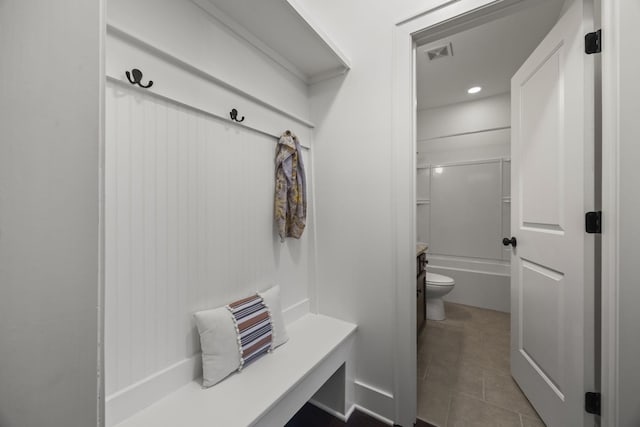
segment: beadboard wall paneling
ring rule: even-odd
[[[306,303],[311,282],[312,214],[313,196],[309,193],[308,228],[300,240],[289,239],[281,245],[273,225],[274,139],[116,84],[108,83],[106,94],[106,193],[105,208],[106,245],[105,336],[106,389],[107,398],[199,353],[199,339],[191,316],[195,311],[218,306],[274,283],[282,285],[283,308]],[[312,188],[310,153],[305,151],[309,192]]]

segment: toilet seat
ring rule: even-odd
[[[441,275],[436,273],[432,273],[426,272],[426,284],[433,286],[451,286],[455,284],[455,281],[451,278],[447,276]]]

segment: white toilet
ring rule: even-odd
[[[430,320],[443,320],[446,318],[445,314],[444,303],[442,298],[454,289],[455,282],[452,278],[443,275],[426,272],[426,317]]]

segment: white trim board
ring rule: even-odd
[[[620,412],[618,396],[620,384],[619,375],[619,328],[620,264],[619,244],[620,228],[620,178],[619,174],[621,131],[620,114],[620,79],[621,67],[620,36],[621,6],[626,0],[601,1],[602,15],[602,30],[607,43],[602,55],[602,205],[603,215],[601,291],[602,299],[601,359],[602,367],[601,378],[602,406],[601,425],[606,426],[619,426]]]
[[[159,93],[131,85],[127,82],[110,76],[107,76],[106,80],[111,83],[120,87],[125,90],[132,91],[142,96],[150,96],[161,100],[181,107],[207,116],[224,122],[229,125],[246,129],[271,138],[279,139],[280,135],[259,129],[259,128],[232,121],[222,116],[204,109],[185,103],[173,98],[163,95]],[[301,146],[306,149],[309,149],[309,143],[304,137],[304,146],[301,140]]]
[[[456,133],[444,135],[428,138],[421,138],[416,141],[422,143],[433,141],[470,135],[499,131],[504,130],[510,130],[512,126],[504,126],[502,127],[490,128],[471,131],[465,132]]]
[[[343,414],[316,400],[312,398],[307,402],[313,405],[336,418],[346,423],[349,419],[356,408],[356,404],[352,404],[346,412],[346,414]]]
[[[174,364],[130,386],[111,395],[106,397],[105,427],[111,427],[162,398],[198,377],[202,370],[202,363],[201,352]]]
[[[381,416],[375,412],[372,411],[366,408],[362,407],[358,405],[354,405],[357,410],[373,418],[374,418],[383,423],[390,426],[395,426],[394,422],[391,420],[387,418]]]
[[[354,383],[355,387],[356,409],[388,425],[394,425],[394,396],[390,393],[355,379]],[[376,411],[372,411],[370,408],[376,408]]]
[[[452,166],[457,166],[474,165],[481,164],[500,163],[504,161],[511,161],[507,158],[488,158],[490,159],[470,160],[466,161],[448,162],[436,163],[424,165],[417,166],[417,169],[421,169],[441,167]]]
[[[106,0],[100,0],[100,11],[99,54],[100,66],[99,121],[99,156],[98,160],[99,166],[99,187],[98,191],[99,203],[98,217],[99,221],[98,276],[97,332],[97,359],[96,367],[98,380],[97,385],[97,420],[96,427],[105,426],[105,345],[105,252],[105,225],[106,211],[105,206],[106,162],[106,78],[106,35],[107,5]]]
[[[217,77],[193,65],[179,56],[136,35],[112,24],[107,24],[107,48],[108,54],[106,64],[106,74],[116,79],[124,79],[124,72],[130,63],[140,63],[140,55],[156,57],[156,61],[160,60],[167,65],[181,69],[185,72],[210,82],[246,100],[277,113],[309,128],[315,128],[314,124],[309,120],[280,108],[253,95],[236,86]],[[128,46],[133,52],[135,62],[126,62],[126,58],[116,57],[122,51],[113,51],[109,42],[116,39]],[[154,79],[150,74],[149,78]]]
[[[453,162],[469,160],[505,158],[510,157],[510,133],[509,129],[486,132],[478,132],[461,135],[442,137],[426,140],[418,140],[416,145],[418,153],[418,164],[429,163]]]

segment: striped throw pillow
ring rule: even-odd
[[[240,354],[240,364],[239,371],[244,366],[270,351],[272,347],[273,331],[272,320],[269,311],[265,305],[263,298],[258,295],[254,295],[231,303],[226,306],[231,313],[233,317],[237,335],[238,347]]]

